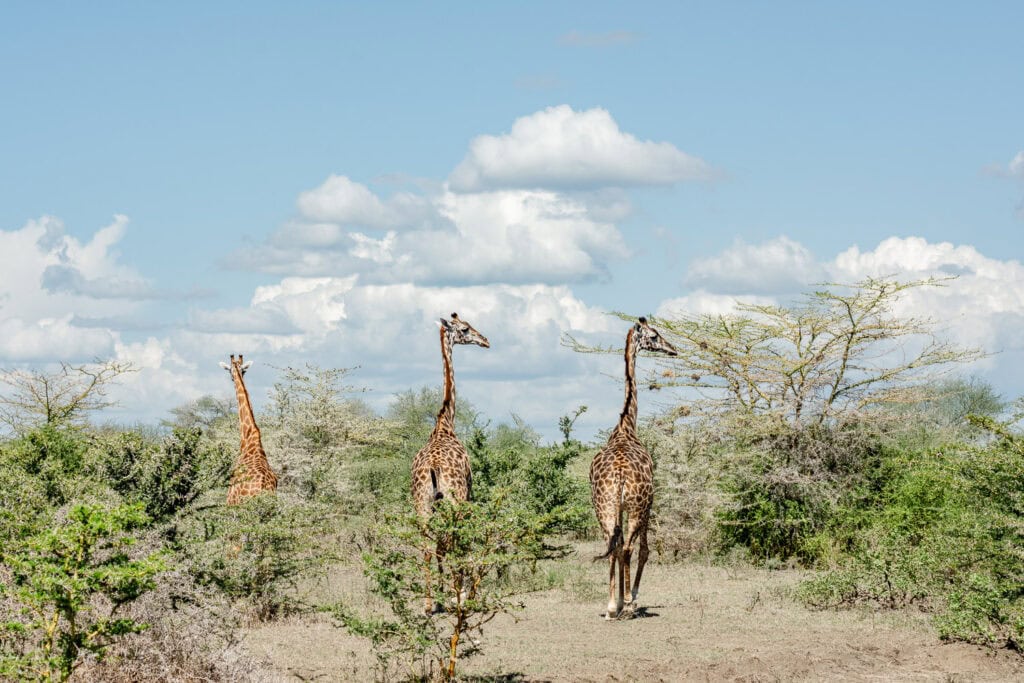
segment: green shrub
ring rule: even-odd
[[[375,513],[398,504],[409,499],[411,486],[411,457],[407,458],[400,454],[382,453],[376,455],[364,457],[357,461],[351,470],[353,492],[348,502],[352,503],[351,509],[358,510],[368,519],[372,519]]]
[[[165,568],[158,553],[132,559],[128,552],[135,539],[130,533],[149,522],[140,506],[101,507],[78,505],[73,507],[64,523],[31,538],[24,544],[5,548],[0,556],[7,574],[0,590],[17,605],[16,617],[0,625],[0,674],[26,680],[66,681],[89,653],[102,659],[110,645],[120,637],[141,631],[146,625],[120,614],[120,609],[155,587],[154,577]]]
[[[93,438],[87,453],[88,466],[94,479],[105,481],[127,501],[143,503],[147,515],[155,522],[166,520],[192,503],[205,492],[226,486],[235,456],[219,445],[207,442],[199,428],[174,428],[172,433],[159,441],[136,430],[103,432]]]
[[[389,607],[389,617],[360,615],[347,605],[337,605],[332,612],[350,632],[370,639],[384,673],[400,658],[419,676],[452,680],[458,660],[478,650],[481,645],[470,638],[497,614],[522,607],[515,597],[517,590],[499,577],[515,567],[529,565],[547,553],[541,530],[545,523],[511,503],[510,492],[494,492],[487,501],[455,503],[442,499],[426,525],[413,514],[390,515],[371,532],[363,552],[364,571],[370,582],[370,590]],[[443,573],[431,562],[428,583],[423,560],[424,549],[434,550],[439,545],[444,548]],[[426,614],[425,604],[435,602],[444,607],[440,614]]]
[[[5,446],[2,457],[9,467],[19,468],[26,476],[34,479],[41,486],[46,499],[55,506],[62,506],[74,500],[82,501],[83,497],[97,489],[108,488],[101,480],[83,481],[86,477],[85,467],[88,444],[84,433],[77,428],[45,425],[30,431]],[[107,496],[103,491],[95,493],[97,500]]]
[[[883,469],[887,477],[876,493],[837,513],[835,525],[821,535],[837,539],[835,544],[844,548],[838,567],[802,585],[798,594],[810,605],[820,607],[842,606],[862,602],[893,608],[914,604],[934,614],[941,637],[989,645],[998,644],[1021,648],[1024,644],[1021,617],[1024,612],[1024,465],[1024,440],[989,419],[976,419],[977,426],[989,429],[996,439],[984,446],[954,445],[922,452],[893,453]]]
[[[797,430],[771,420],[737,423],[725,446],[734,452],[725,460],[720,483],[726,501],[717,511],[719,541],[723,550],[738,545],[748,548],[752,557],[759,560],[796,558],[807,564],[813,563],[822,551],[818,534],[832,523],[838,511],[869,484],[881,462],[881,438],[857,425],[804,427]]]
[[[583,446],[578,441],[568,440],[561,444],[543,447],[538,444],[540,438],[533,430],[520,423],[513,425],[502,424],[490,432],[477,428],[466,445],[470,454],[473,477],[473,497],[477,500],[487,500],[498,491],[515,490],[515,503],[528,513],[543,521],[543,534],[550,535],[569,533],[582,534],[594,525],[588,483],[571,473],[570,464],[583,453]]]
[[[0,537],[5,545],[14,544],[42,530],[50,522],[52,511],[43,483],[16,464],[8,460],[0,452]]]
[[[301,578],[315,573],[336,556],[329,550],[337,544],[329,536],[333,524],[326,508],[285,493],[257,495],[233,506],[220,505],[202,510],[182,520],[178,529],[177,546],[197,584],[214,587],[230,599],[248,605],[255,619],[265,620],[304,608],[303,600],[298,591]]]

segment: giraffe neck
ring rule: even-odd
[[[635,331],[632,327],[627,334],[625,353],[625,400],[617,429],[626,431],[635,432],[637,417],[637,396],[635,370],[637,349],[634,336]]]
[[[252,407],[241,373],[237,368],[232,368],[232,374],[236,391],[241,438],[243,446],[248,442],[255,441],[262,449],[259,429],[256,424]]]
[[[454,432],[455,404],[456,406],[454,373],[452,359],[452,345],[443,327],[440,331],[440,338],[444,372],[444,391],[442,404],[438,416],[434,432],[443,431]]]

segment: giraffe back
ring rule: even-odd
[[[471,490],[471,473],[468,453],[454,433],[446,431],[435,431],[428,442],[415,456],[412,467],[412,492],[417,515],[428,516],[435,500],[443,497],[464,502],[469,498]]]
[[[269,466],[266,456],[261,445],[258,440],[254,443],[242,443],[240,456],[233,471],[227,497],[227,504],[232,505],[237,504],[246,498],[264,492],[271,492],[276,491],[278,479]]]
[[[614,515],[619,509],[631,516],[647,516],[653,501],[653,462],[649,453],[633,432],[623,429],[615,429],[607,444],[593,459],[590,470],[590,479],[593,502],[599,517],[603,514]]]

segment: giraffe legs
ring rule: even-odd
[[[623,607],[623,579],[621,562],[618,563],[618,573],[616,573],[616,568],[619,551],[615,549],[609,557],[609,595],[605,620],[612,620],[617,618]],[[618,581],[616,586],[616,577]]]
[[[632,588],[631,597],[631,602],[635,609],[641,579],[644,567],[648,558],[649,553],[648,544],[648,526],[645,520],[639,531],[639,547],[637,569],[634,583]]]
[[[620,601],[625,600],[625,591],[630,589],[631,560],[633,548],[633,544],[636,539],[640,524],[636,520],[637,516],[631,513],[628,516],[628,530],[624,537],[625,542],[621,550],[621,558],[622,568],[621,572],[624,576],[620,580]],[[626,604],[635,606],[635,594]]]
[[[429,550],[424,551],[425,597],[425,612],[428,616],[433,614],[435,610],[435,604],[432,596],[431,563],[433,553]],[[440,564],[440,557],[438,561]]]
[[[632,552],[631,545],[627,543],[623,548],[621,552],[622,555],[621,564],[619,586],[619,597],[620,611],[624,601],[627,606],[632,604],[632,601],[625,601],[625,592],[630,588],[630,564]]]
[[[444,575],[443,556],[442,548],[439,546],[434,550],[424,550],[425,600],[425,613],[429,616],[444,611],[444,606],[441,602],[434,599],[432,585],[431,564],[431,560],[436,558],[438,570],[438,576],[443,579]]]
[[[622,572],[622,560],[621,513],[615,509],[614,516],[598,514],[598,520],[602,530],[608,550],[607,555],[609,562],[609,594],[605,619],[610,620],[617,618],[623,607],[624,579]],[[616,578],[616,567],[617,563],[619,571]],[[595,500],[595,507],[600,508]]]
[[[643,568],[647,561],[648,552],[647,545],[647,523],[646,516],[629,514],[629,531],[627,532],[625,545],[615,549],[611,556],[611,569],[608,576],[608,611],[605,618],[615,618],[622,613],[624,606],[636,610],[637,595],[640,590],[640,578],[643,573]],[[626,591],[630,589],[630,565],[633,558],[633,543],[639,540],[640,544],[639,552],[637,556],[637,572],[629,600],[626,599]],[[616,560],[618,564],[618,582],[617,591],[614,590],[615,568]]]

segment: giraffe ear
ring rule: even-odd
[[[231,367],[227,364],[223,362],[220,362],[219,365],[224,369],[230,372],[231,371]]]
[[[243,372],[247,371],[253,364],[253,361],[250,361],[243,364],[240,369]]]
[[[440,318],[439,326],[444,328],[445,330],[450,329],[451,325],[446,319],[442,318]]]

